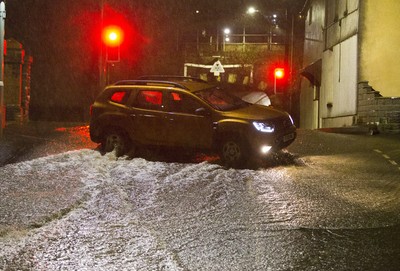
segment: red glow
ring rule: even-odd
[[[54,131],[67,135],[69,147],[73,149],[79,149],[88,148],[92,149],[96,147],[98,145],[90,140],[89,126],[74,126],[72,127],[56,127],[55,126]]]
[[[158,91],[144,91],[142,92],[145,97],[145,101],[148,103],[155,105],[161,105],[162,103],[162,93]]]
[[[111,26],[108,26],[103,29],[102,38],[103,42],[108,46],[111,47],[115,47],[120,46],[124,39],[124,33],[122,29],[118,26],[114,25],[109,25]]]
[[[284,69],[282,68],[275,68],[274,73],[275,78],[280,79],[282,79],[285,75]]]
[[[65,127],[59,127],[55,128],[55,131],[60,132],[66,132],[67,130],[67,128]]]
[[[174,101],[181,101],[181,98],[179,94],[177,93],[171,93]]]
[[[111,96],[110,100],[117,103],[122,103],[122,102],[125,97],[126,93],[125,91],[120,91],[122,92],[116,92]]]

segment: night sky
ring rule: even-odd
[[[89,106],[100,89],[99,76],[99,63],[101,47],[101,0],[62,1],[58,0],[7,0],[6,5],[6,39],[13,38],[22,43],[27,53],[33,57],[31,92],[31,120],[67,120],[76,118],[79,120],[87,116]],[[253,5],[266,12],[276,9],[300,10],[304,4],[304,0],[268,0],[260,1],[230,0],[103,0],[105,4],[103,23],[118,23],[124,26],[126,36],[121,51],[124,69],[119,72],[119,79],[133,78],[145,74],[181,74],[182,59],[177,52],[180,44],[193,29],[215,27],[226,22],[234,22],[239,20],[249,5]]]

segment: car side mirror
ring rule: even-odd
[[[203,107],[196,109],[195,112],[196,115],[207,116],[211,115],[210,114],[210,112]]]

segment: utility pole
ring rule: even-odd
[[[0,137],[4,136],[3,135],[3,130],[5,127],[5,119],[6,121],[5,115],[4,92],[4,43],[5,23],[6,13],[5,4],[2,0],[0,3]]]

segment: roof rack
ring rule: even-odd
[[[169,85],[173,87],[176,87],[188,90],[189,89],[185,86],[176,82],[167,81],[159,80],[121,80],[116,82],[113,84],[117,86],[120,85]]]

